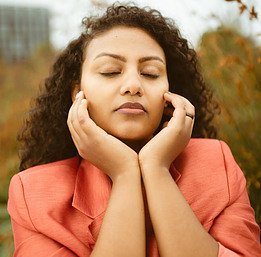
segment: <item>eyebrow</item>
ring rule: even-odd
[[[115,59],[119,60],[123,62],[127,62],[126,58],[122,56],[115,54],[103,52],[99,54],[94,58],[94,60],[98,58],[106,56],[111,57]],[[165,64],[164,62],[160,57],[156,56],[145,56],[147,57],[143,57],[139,59],[139,63],[142,63],[148,61],[154,60],[162,62],[164,64]]]
[[[162,62],[164,65],[165,63],[164,62],[160,57],[156,56],[149,56],[145,57],[141,57],[143,58],[139,59],[139,63],[146,62],[147,61],[156,60]]]

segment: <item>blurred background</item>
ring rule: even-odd
[[[214,119],[218,129],[218,138],[228,143],[237,161],[244,172],[247,179],[247,187],[252,205],[255,211],[256,219],[260,226],[261,220],[261,148],[260,144],[261,134],[261,26],[260,18],[261,14],[261,0],[252,1],[228,0],[203,0],[197,1],[185,0],[181,1],[175,0],[148,1],[136,0],[137,5],[144,6],[148,5],[161,11],[163,15],[173,18],[180,28],[182,34],[197,51],[205,79],[214,90],[214,96],[221,106],[221,114]],[[30,99],[35,96],[40,85],[46,77],[56,56],[70,41],[78,36],[81,30],[81,21],[84,16],[102,11],[114,1],[92,0],[15,0],[0,0],[0,133],[0,257],[11,257],[14,248],[10,220],[6,208],[10,178],[17,172],[18,163],[16,135],[22,123],[24,115],[30,105]]]

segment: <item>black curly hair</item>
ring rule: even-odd
[[[107,11],[100,17],[94,16],[83,19],[84,32],[76,39],[71,42],[63,52],[59,55],[52,68],[49,77],[45,79],[44,86],[39,95],[35,100],[33,106],[29,112],[22,129],[18,135],[18,139],[21,143],[19,154],[21,160],[19,169],[23,170],[32,166],[47,163],[72,157],[78,154],[77,150],[72,140],[67,124],[67,118],[68,112],[72,104],[71,94],[74,84],[80,84],[81,74],[81,70],[84,59],[84,54],[86,47],[91,40],[100,34],[116,26],[123,26],[140,28],[145,31],[157,41],[164,51],[167,63],[167,74],[169,82],[170,91],[185,97],[195,106],[196,114],[192,137],[208,137],[212,138],[216,137],[216,130],[212,123],[215,113],[218,109],[218,105],[213,101],[211,91],[206,86],[200,73],[197,59],[196,52],[188,46],[187,40],[181,37],[180,33],[173,20],[162,16],[160,12],[149,7],[141,8],[132,3],[126,4],[116,3],[107,8]]]

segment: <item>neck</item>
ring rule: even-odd
[[[150,139],[145,139],[141,140],[137,140],[135,141],[129,140],[121,140],[121,141],[132,149],[138,154],[139,152],[143,147],[149,140]]]

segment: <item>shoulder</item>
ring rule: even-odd
[[[76,177],[79,164],[79,158],[77,157],[33,167],[18,173],[12,177],[9,187],[8,208],[9,212],[12,217],[23,217],[30,210],[34,210],[36,209],[40,211],[53,208],[53,206],[71,199],[74,190]]]
[[[59,182],[64,182],[69,179],[71,180],[72,177],[76,176],[77,171],[79,164],[79,158],[77,157],[67,159],[45,164],[32,167],[20,172],[13,176],[11,183],[19,183],[16,181],[20,180],[23,185],[27,185],[27,184],[32,186],[36,183],[38,187],[44,187],[45,185],[49,187],[53,184],[59,183]]]
[[[16,187],[22,186],[24,192],[38,193],[42,192],[46,192],[56,190],[61,186],[64,188],[65,187],[75,183],[75,181],[79,164],[79,157],[74,157],[72,158],[63,160],[41,165],[32,167],[26,170],[20,172],[13,176],[10,183],[10,190],[13,187],[18,188]]]
[[[185,188],[189,184],[193,187],[204,195],[204,192],[212,192],[213,196],[221,198],[228,204],[234,201],[245,189],[246,185],[246,181],[243,173],[239,166],[235,160],[229,147],[225,142],[214,139],[191,139],[187,147],[176,160],[175,165],[182,175],[181,184],[184,184]]]
[[[36,173],[41,174],[47,172],[55,172],[63,170],[74,169],[75,169],[78,167],[79,163],[80,162],[79,157],[73,157],[71,158],[70,158],[53,162],[45,164],[34,166],[20,172],[16,175],[22,176],[26,176],[27,174]]]
[[[203,154],[210,155],[217,154],[221,154],[222,157],[223,153],[222,148],[224,147],[229,149],[229,148],[225,142],[217,139],[198,138],[192,138],[189,143],[185,150],[189,153],[191,152]]]
[[[177,159],[178,159],[178,163],[186,164],[186,165],[190,164],[193,166],[206,166],[206,163],[208,167],[219,165],[222,166],[224,163],[224,155],[230,154],[230,158],[229,159],[233,158],[233,157],[229,148],[225,142],[215,139],[193,138],[192,138],[187,146]]]
[[[188,145],[184,151],[181,155],[181,158],[185,158],[189,159],[195,163],[199,164],[200,163],[204,164],[208,164],[208,167],[215,166],[223,166],[223,168],[226,168],[226,166],[235,165],[237,166],[236,162],[230,149],[228,145],[223,141],[215,139],[195,138],[191,139]]]

